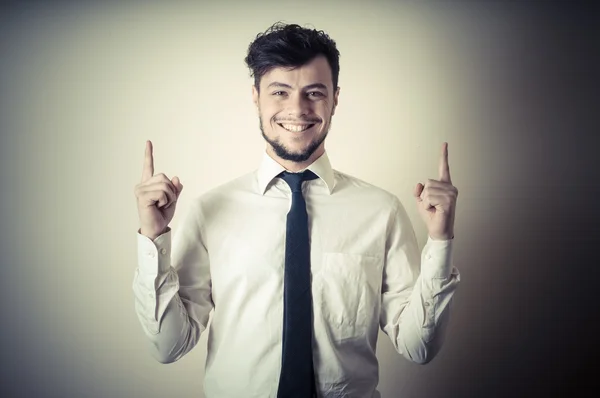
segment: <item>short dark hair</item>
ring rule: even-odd
[[[288,67],[295,68],[305,65],[320,55],[325,55],[332,72],[333,90],[337,89],[339,73],[339,52],[334,41],[323,31],[319,31],[302,27],[296,24],[287,24],[278,21],[264,32],[258,34],[255,39],[249,46],[245,61],[250,70],[250,75],[254,77],[254,84],[258,91],[260,80],[264,74],[276,67]]]

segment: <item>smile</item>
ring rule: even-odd
[[[292,132],[302,132],[314,126],[316,124],[291,124],[279,123],[277,124],[286,130]]]

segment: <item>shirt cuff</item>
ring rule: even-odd
[[[168,272],[171,265],[170,263],[171,247],[171,229],[168,227],[166,231],[153,240],[137,231],[138,249],[138,267],[141,273],[148,274],[157,275]]]
[[[452,266],[452,259],[454,238],[447,240],[436,240],[428,236],[428,240],[423,249],[422,256],[421,274],[426,278],[439,279],[446,279],[451,276]]]

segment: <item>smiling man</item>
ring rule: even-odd
[[[136,312],[150,343],[151,354],[163,364],[177,361],[194,348],[210,321],[204,388],[207,398],[272,397],[358,397],[381,397],[377,389],[379,371],[376,350],[379,327],[389,337],[396,351],[412,362],[426,364],[440,351],[449,317],[450,304],[461,277],[452,260],[457,189],[451,184],[447,144],[442,145],[439,163],[439,178],[415,185],[415,204],[427,227],[428,240],[420,254],[412,225],[402,204],[393,194],[332,168],[324,146],[338,102],[339,53],[333,40],[324,32],[293,25],[275,24],[251,43],[245,60],[254,78],[252,93],[267,148],[258,169],[196,197],[171,243],[170,222],[183,187],[178,178],[154,173],[152,143],[147,141],[142,180],[135,188],[140,224],[137,237],[139,254],[133,285]]]
[[[263,137],[268,143],[267,152],[271,157],[283,161],[282,165],[288,170],[293,171],[301,170],[325,153],[324,144],[338,100],[339,88],[333,84],[331,67],[325,55],[318,55],[304,64],[293,68],[274,67],[267,72],[252,87],[253,100],[259,110],[260,124]],[[246,60],[252,64],[252,52]]]

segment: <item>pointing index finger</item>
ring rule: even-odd
[[[152,177],[154,173],[153,154],[153,148],[152,143],[149,139],[146,142],[144,163],[142,177],[142,182],[146,181]]]
[[[442,147],[442,152],[440,157],[439,170],[439,177],[440,181],[445,182],[451,183],[450,171],[448,161],[448,144],[449,143],[445,142]]]

